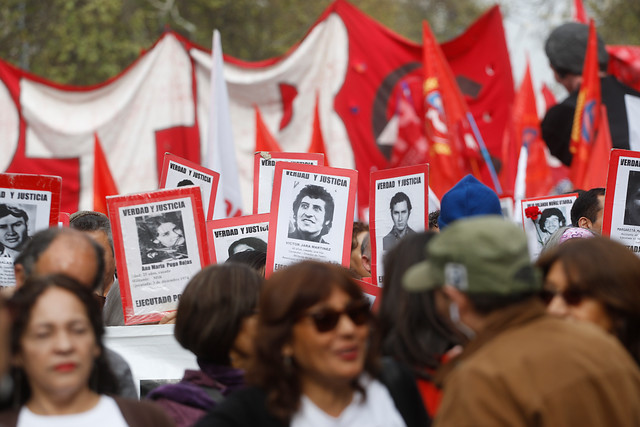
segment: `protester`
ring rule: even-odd
[[[546,277],[542,295],[550,313],[565,318],[591,322],[617,337],[636,361],[640,364],[640,285],[640,259],[621,244],[604,238],[597,237],[590,239],[576,239],[566,242],[543,254],[537,262]]]
[[[178,342],[196,355],[200,371],[187,370],[179,383],[160,386],[149,393],[147,397],[159,403],[175,422],[177,426],[191,426],[205,414],[207,410],[216,406],[230,393],[244,387],[244,371],[253,352],[253,343],[257,318],[256,309],[262,280],[253,270],[243,265],[230,263],[208,266],[191,279],[180,299],[174,333]]]
[[[438,220],[440,215],[440,211],[439,209],[430,213],[429,212],[428,221],[428,228],[430,231],[439,232]]]
[[[566,23],[552,30],[545,44],[545,51],[556,79],[569,93],[568,97],[548,110],[541,124],[542,137],[548,146],[551,153],[566,165],[571,165],[572,155],[569,148],[573,123],[580,85],[582,84],[583,65],[585,61],[589,29],[588,25],[577,23]],[[620,83],[614,76],[606,74],[608,63],[608,54],[603,40],[598,35],[597,44],[602,104],[606,107],[613,148],[630,149],[629,125],[627,117],[627,101],[625,97],[639,97],[640,93]]]
[[[110,397],[117,389],[116,380],[108,367],[102,342],[103,328],[97,301],[87,287],[63,275],[30,277],[16,292],[10,302],[14,320],[11,336],[11,348],[15,374],[14,409],[0,413],[0,426],[32,427],[43,426],[95,427],[104,426],[172,426],[161,410],[151,404]]]
[[[495,192],[471,175],[468,175],[463,178],[444,195],[441,200],[440,213],[438,219],[438,226],[441,231],[458,219],[479,215],[495,214],[502,215],[502,210],[498,196]]]
[[[104,261],[103,250],[101,246],[84,233],[73,229],[53,228],[42,230],[35,234],[15,260],[14,265],[17,288],[21,287],[29,277],[37,277],[53,274],[63,274],[74,279],[92,291],[97,290],[103,281]],[[105,355],[108,359],[110,367],[118,379],[119,384],[118,395],[131,398],[137,398],[137,388],[134,383],[129,366],[121,356],[109,349],[105,349]]]
[[[84,232],[98,243],[103,248],[105,270],[101,287],[99,289],[99,294],[105,297],[103,309],[103,318],[106,326],[124,326],[124,315],[118,280],[116,276],[115,254],[113,246],[113,240],[109,218],[105,215],[99,212],[91,211],[80,211],[71,215],[69,223],[71,228]]]
[[[594,232],[586,228],[568,226],[564,226],[555,231],[546,241],[543,246],[541,253],[548,251],[554,248],[558,245],[568,240],[576,238],[590,238],[595,236]]]
[[[447,353],[455,346],[465,341],[463,335],[455,333],[454,329],[436,314],[437,299],[442,295],[436,295],[436,291],[427,291],[409,294],[402,286],[402,277],[409,267],[424,259],[424,248],[427,243],[437,233],[431,232],[422,232],[405,237],[391,250],[384,256],[384,276],[378,315],[380,333],[382,338],[382,352],[413,368],[419,391],[430,416],[435,416],[441,397],[441,391],[433,384],[433,375]]]
[[[372,342],[371,318],[368,303],[349,271],[338,266],[310,261],[305,261],[274,273],[266,283],[260,296],[258,326],[255,344],[256,357],[248,372],[248,380],[254,386],[235,393],[201,420],[196,426],[299,426],[303,425],[378,426],[428,426],[429,422],[413,380],[409,372],[391,361],[377,378],[377,354]]]
[[[350,269],[359,277],[367,277],[367,270],[362,264],[362,253],[361,249],[362,241],[369,231],[369,225],[359,221],[354,221],[352,231],[351,255],[350,262]]]
[[[371,248],[370,235],[367,231],[364,237],[360,248],[361,252],[361,264],[364,271],[364,275],[361,278],[366,281],[371,282],[372,259]]]
[[[601,426],[637,426],[640,422],[640,372],[633,360],[616,339],[591,325],[581,322],[570,322],[546,314],[538,295],[542,288],[541,273],[531,265],[526,236],[521,228],[498,216],[485,216],[457,221],[427,244],[428,258],[408,270],[403,279],[404,286],[414,292],[440,288],[451,302],[448,316],[457,328],[471,339],[462,353],[439,370],[436,379],[444,384],[444,395],[434,425],[439,426]]]
[[[572,206],[571,211],[571,222],[573,226],[588,229],[597,234],[602,235],[602,222],[604,210],[605,188],[593,188],[580,194]]]

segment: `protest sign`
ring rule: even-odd
[[[370,234],[373,283],[378,286],[382,286],[384,274],[383,267],[383,257],[385,252],[390,250],[403,236],[428,229],[428,182],[429,164],[411,166],[371,172],[371,183]]]
[[[523,225],[524,230],[527,236],[530,255],[532,259],[536,259],[539,255],[550,236],[560,228],[571,224],[571,209],[578,195],[576,192],[571,194],[525,199],[521,201]]]
[[[630,248],[633,252],[640,256],[640,152],[616,149],[611,151],[605,197],[605,202],[602,233]]]
[[[34,233],[52,226],[57,226],[60,212],[60,198],[62,178],[53,176],[18,174],[0,174],[0,287],[15,286],[15,278],[13,261]]]
[[[208,258],[205,237],[205,226],[200,189],[192,186],[133,195],[108,197],[107,201],[112,230],[119,282],[123,304],[126,325],[159,321],[165,313],[176,309],[181,294],[186,284],[206,263]]]
[[[350,261],[351,238],[357,183],[357,171],[349,169],[342,169],[285,162],[276,163],[273,194],[269,227],[269,241],[265,274],[269,274],[273,271],[306,259],[337,263],[348,268]]]
[[[381,294],[381,287],[372,284],[364,280],[356,279],[357,283],[361,288],[367,299],[369,301],[372,308],[375,311],[379,305],[379,297]]]
[[[58,222],[58,226],[61,227],[68,227],[70,223],[70,214],[65,212],[60,212]]]
[[[205,217],[208,220],[213,219],[214,209],[220,174],[214,171],[201,166],[199,164],[169,153],[165,153],[161,175],[160,184],[160,188],[176,188],[186,186],[194,185],[200,188]]]
[[[505,218],[511,220],[509,221],[514,221],[515,202],[513,197],[509,195],[506,195],[499,198],[502,214]]]
[[[324,154],[314,153],[296,153],[274,152],[266,152],[256,152],[254,158],[253,206],[253,214],[269,213],[270,208],[275,169],[276,163],[281,161],[302,164],[324,166]]]
[[[217,220],[207,221],[206,226],[211,263],[223,263],[233,254],[249,250],[258,250],[266,253],[267,249],[269,222],[270,214],[261,214]]]

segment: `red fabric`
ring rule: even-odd
[[[584,185],[582,188],[587,189],[601,187],[606,187],[607,178],[610,154],[612,149],[612,143],[606,108],[603,104],[601,107],[601,124],[594,142],[588,161],[587,167],[588,173],[585,177]]]
[[[322,134],[319,111],[319,96],[320,95],[316,94],[316,99],[314,112],[313,129],[310,146],[307,152],[310,153],[316,153],[324,155],[324,166],[331,166],[327,154],[324,139]]]
[[[391,168],[407,166],[425,163],[429,162],[428,153],[428,146],[423,127],[422,122],[413,104],[409,98],[410,93],[407,85],[399,94],[396,116],[398,123],[398,134],[392,149],[391,162]]]
[[[546,84],[543,83],[542,86],[541,90],[545,103],[545,108],[547,112],[552,106],[557,105],[557,101],[554,95],[551,91]]]
[[[589,35],[586,55],[583,69],[582,82],[578,97],[571,135],[570,150],[573,155],[570,171],[571,180],[575,188],[589,188],[584,186],[589,158],[600,121],[601,92],[597,56],[597,43],[595,26],[593,20],[589,23]]]
[[[442,396],[442,391],[432,382],[418,377],[416,381],[418,389],[423,401],[423,403],[431,419],[435,418],[436,414],[441,402]]]
[[[586,24],[588,23],[588,19],[582,0],[574,0],[573,16],[572,17],[575,22]]]
[[[269,131],[264,122],[261,115],[260,110],[257,105],[254,106],[255,112],[256,134],[256,141],[255,152],[265,151],[268,152],[281,152],[282,150],[278,143]]]
[[[101,147],[101,145],[97,134],[95,134],[94,151],[94,170],[93,183],[94,197],[93,210],[103,213],[108,216],[106,201],[106,196],[116,195],[119,193],[110,171],[107,160]]]
[[[640,92],[640,46],[607,46],[607,50],[609,54],[609,58],[608,73],[613,75],[619,80],[626,85]]]

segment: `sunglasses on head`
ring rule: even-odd
[[[329,308],[325,308],[303,315],[311,318],[317,331],[321,333],[332,331],[337,325],[340,319],[343,314],[347,315],[354,324],[358,326],[364,325],[370,318],[370,309],[368,301],[364,300],[350,303],[344,308],[346,309],[340,311]]]
[[[553,290],[545,289],[540,292],[540,297],[545,304],[549,305],[553,299],[556,295],[560,295],[567,305],[571,306],[575,306],[580,304],[585,296],[586,292],[582,290],[574,288],[569,288],[561,292]]]

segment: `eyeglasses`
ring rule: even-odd
[[[561,292],[553,290],[545,289],[540,292],[540,297],[545,304],[549,305],[556,295],[560,295],[567,305],[571,306],[575,306],[580,304],[585,296],[588,295],[586,291],[574,288],[569,288]]]
[[[303,317],[310,317],[314,323],[316,330],[320,333],[325,333],[333,330],[337,325],[341,316],[344,314],[348,316],[353,323],[358,326],[364,325],[370,318],[370,309],[368,301],[357,301],[349,304],[344,310],[338,311],[330,308],[326,308],[310,313],[304,314]]]

